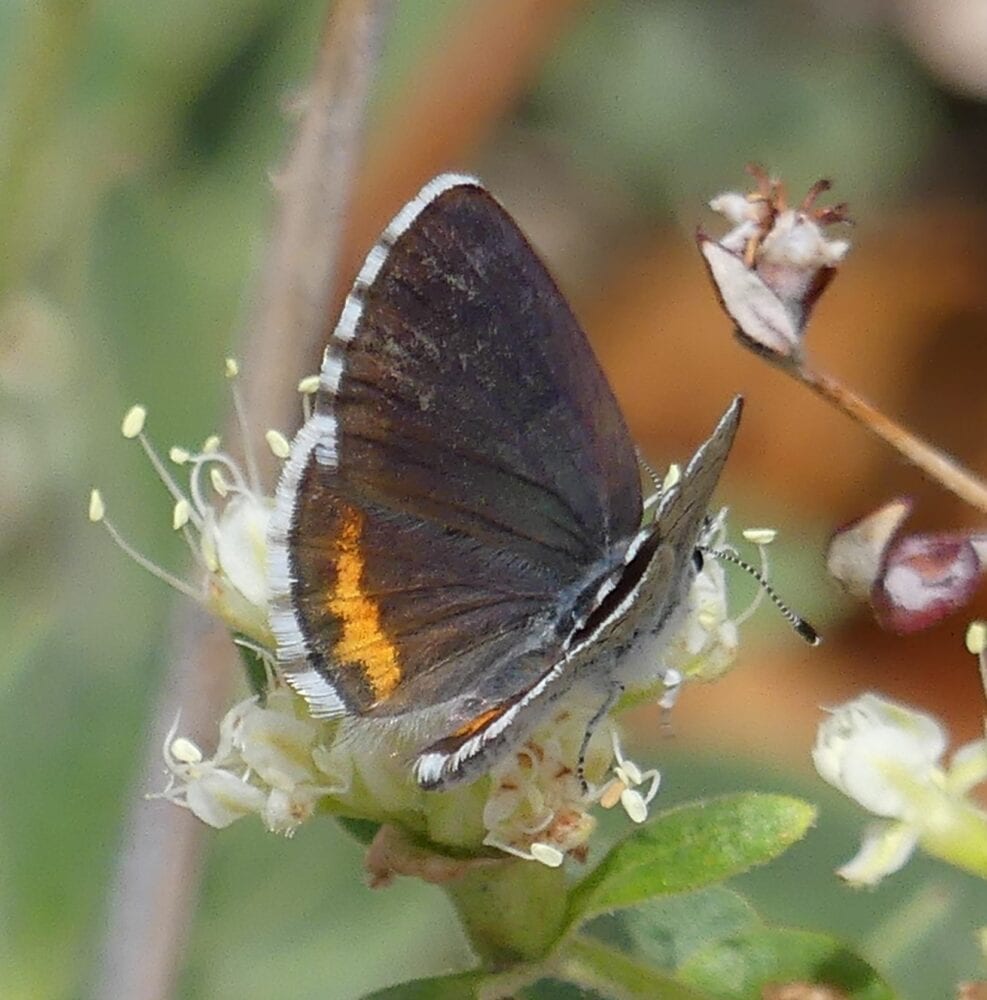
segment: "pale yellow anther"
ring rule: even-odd
[[[238,362],[232,357],[225,358],[225,374],[227,378],[232,379],[236,377],[239,373],[239,369]]]
[[[605,809],[611,809],[621,801],[621,797],[627,786],[624,782],[618,779],[614,779],[609,782],[605,788],[599,799],[600,806]]]
[[[176,502],[173,509],[173,516],[172,525],[174,530],[179,530],[189,523],[191,512],[191,507],[189,501],[183,498]]]
[[[121,432],[126,439],[132,439],[140,435],[144,427],[147,414],[146,408],[141,405],[134,405],[128,410],[123,419],[121,427]]]
[[[681,479],[681,468],[677,463],[673,463],[668,469],[662,483],[662,490],[667,491],[676,485]]]
[[[214,453],[219,450],[221,442],[219,435],[210,435],[204,442],[202,446],[203,453]]]
[[[965,637],[965,642],[967,650],[973,655],[979,656],[987,650],[987,624],[983,621],[977,620],[970,623],[967,629]]]
[[[275,429],[270,429],[265,434],[265,438],[272,453],[279,459],[286,459],[290,454],[290,445],[285,436]]]
[[[320,375],[311,375],[301,379],[298,384],[298,391],[303,394],[308,395],[314,394],[318,390],[320,382]]]
[[[772,543],[777,536],[777,530],[769,528],[751,528],[743,530],[742,534],[745,539],[750,542],[757,545],[767,545]]]
[[[557,848],[551,845],[539,842],[531,844],[530,853],[533,859],[548,867],[555,868],[561,866],[564,860],[564,853]]]
[[[169,450],[169,458],[174,464],[181,465],[186,464],[191,457],[189,452],[184,448],[177,446],[172,446]]]
[[[170,748],[171,755],[176,761],[186,764],[196,764],[201,762],[203,758],[200,749],[190,740],[184,737],[179,737],[172,742]]]
[[[219,468],[214,467],[209,470],[210,480],[214,490],[220,497],[225,498],[228,494],[230,489],[230,485],[223,475]]]
[[[102,521],[105,515],[105,505],[100,492],[98,489],[92,489],[89,502],[88,515],[90,522],[97,523]]]

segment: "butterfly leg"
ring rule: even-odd
[[[585,774],[585,765],[589,742],[598,724],[608,713],[624,692],[624,685],[616,682],[609,686],[605,699],[586,725],[578,756],[577,775],[584,795],[589,795],[589,787]]]

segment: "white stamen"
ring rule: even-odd
[[[298,392],[307,395],[314,394],[318,390],[320,382],[320,376],[317,374],[304,377],[298,382]]]
[[[135,438],[142,432],[145,422],[147,414],[146,408],[141,405],[134,405],[128,410],[123,419],[121,426],[121,433],[127,439],[131,439]]]
[[[210,481],[216,493],[222,498],[226,498],[230,492],[231,486],[225,478],[220,468],[213,466],[209,470]]]
[[[600,797],[601,805],[606,801],[605,808],[609,808],[616,802],[616,790],[620,788],[619,801],[630,819],[637,824],[647,820],[648,806],[657,794],[661,779],[660,773],[656,768],[642,772],[636,763],[624,757],[616,728],[611,727],[611,740],[616,763],[613,769],[617,780],[604,788]],[[643,795],[637,788],[650,780],[647,792]]]
[[[101,522],[119,548],[135,562],[152,575],[186,596],[196,601],[201,601],[202,595],[188,584],[157,565],[129,544],[111,522],[107,520],[104,515]]]
[[[246,416],[246,409],[244,405],[238,382],[232,380],[239,370],[235,359],[229,358],[226,361],[226,373],[231,382],[231,394],[234,408],[234,412],[242,443],[247,476],[252,493],[260,493],[260,481],[259,472],[253,445],[253,439]]]
[[[637,764],[632,760],[621,759],[619,764],[614,769],[615,773],[620,780],[625,784],[629,786],[635,786],[641,784],[642,780],[642,774]]]
[[[759,546],[771,544],[777,536],[777,530],[769,528],[749,528],[742,531],[742,536],[748,541]]]
[[[748,607],[734,618],[733,625],[738,628],[752,618],[763,602],[766,592],[763,587],[758,586],[754,597]],[[765,581],[770,580],[770,565],[766,545],[770,544],[770,540],[763,542],[758,542],[754,539],[749,539],[757,544],[760,561],[760,574]],[[749,529],[743,533],[747,539],[749,530],[756,534],[761,531],[771,531],[771,529]]]
[[[987,648],[987,623],[978,620],[970,623],[967,629],[965,637],[965,644],[969,653],[976,656],[983,654]]]
[[[680,464],[674,463],[670,465],[662,482],[662,492],[666,492],[673,487],[678,484],[682,476]]]
[[[638,824],[642,823],[647,819],[648,813],[647,805],[643,796],[635,788],[625,788],[621,794],[620,798],[621,804],[628,816],[633,822]]]
[[[105,505],[100,492],[97,488],[91,490],[88,512],[89,520],[94,523],[102,521],[105,515]]]
[[[187,463],[191,456],[187,450],[178,446],[174,446],[169,449],[169,458],[174,464],[183,465]]]
[[[195,764],[199,763],[204,759],[200,749],[190,740],[184,737],[179,737],[171,742],[170,749],[171,756],[177,761],[184,764]]]
[[[291,451],[290,444],[284,435],[274,429],[270,429],[265,433],[265,438],[272,453],[278,458],[283,460],[288,458]]]
[[[162,460],[146,435],[142,431],[138,436],[139,442],[153,468],[173,499],[177,503],[185,499],[185,494],[172,475],[170,471]],[[201,527],[201,521],[193,511],[192,518],[197,527]]]
[[[530,852],[531,858],[550,868],[556,868],[562,865],[564,858],[563,852],[551,845],[539,842],[535,842],[531,845]]]
[[[221,442],[219,435],[212,435],[207,437],[202,446],[202,452],[206,454],[211,454],[216,452],[219,450]]]
[[[177,531],[185,527],[189,523],[191,512],[191,506],[188,500],[184,498],[176,502],[173,512],[172,528]]]

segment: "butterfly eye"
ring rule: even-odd
[[[693,552],[692,559],[693,564],[697,573],[703,572],[704,564],[704,555],[700,549],[696,548]]]

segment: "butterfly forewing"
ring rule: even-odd
[[[350,711],[391,714],[434,705],[475,689],[476,679],[535,649],[555,650],[568,603],[600,566],[616,564],[641,521],[641,496],[635,453],[619,410],[586,339],[548,273],[507,213],[478,185],[436,180],[396,218],[367,259],[327,350],[315,415],[301,431],[279,490],[272,540],[273,624],[289,669],[306,659]]]

